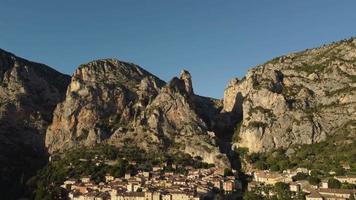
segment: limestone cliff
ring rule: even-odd
[[[94,61],[79,67],[74,74],[66,94],[66,99],[58,105],[54,113],[54,119],[46,134],[46,145],[51,153],[65,150],[82,145],[93,145],[104,142],[120,147],[131,144],[135,144],[140,148],[151,151],[178,151],[201,157],[207,162],[223,166],[228,166],[228,161],[219,151],[214,139],[208,133],[208,127],[196,112],[194,99],[199,98],[194,95],[192,85],[191,76],[188,71],[183,71],[180,78],[175,77],[167,84],[136,65],[112,59]]]
[[[52,113],[55,107],[64,97],[66,88],[69,83],[70,77],[62,74],[44,65],[28,61],[18,57],[10,53],[0,49],[0,167],[0,183],[1,187],[0,192],[5,198],[8,193],[16,194],[20,180],[25,180],[38,168],[41,157],[46,154],[44,142],[44,135],[48,125],[52,120]]]
[[[348,125],[356,122],[356,39],[351,39],[318,48],[291,54],[274,59],[249,71],[245,78],[241,80],[235,79],[231,81],[225,91],[223,113],[232,113],[243,118],[236,126],[236,131],[233,142],[235,147],[246,147],[252,152],[260,152],[282,147],[287,148],[295,144],[312,144],[323,140],[329,135],[337,134],[342,127],[348,127],[348,133],[356,136],[356,127]]]

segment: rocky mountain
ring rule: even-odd
[[[55,154],[74,148],[105,143],[121,148],[132,146],[151,152],[183,152],[195,157],[201,157],[203,161],[222,167],[236,166],[236,156],[231,150],[235,148],[248,148],[249,152],[265,152],[279,148],[289,149],[300,144],[313,144],[327,139],[331,136],[340,135],[356,139],[356,39],[351,39],[279,57],[250,70],[242,80],[233,79],[226,88],[223,101],[195,95],[192,84],[192,77],[188,71],[183,70],[179,76],[166,83],[137,65],[113,59],[98,60],[79,66],[71,78],[56,71],[45,65],[25,60],[0,49],[0,194],[13,194],[20,191],[14,189],[23,186],[26,179],[45,162],[46,154]]]
[[[1,191],[14,192],[15,185],[18,184],[27,177],[32,175],[33,170],[35,170],[41,157],[46,154],[44,142],[44,135],[48,126],[52,120],[52,113],[57,104],[64,98],[65,91],[70,80],[69,76],[64,75],[45,65],[34,63],[18,57],[10,53],[0,49],[0,167],[0,177]]]
[[[350,39],[317,48],[303,51],[276,58],[264,64],[250,70],[242,80],[234,79],[230,82],[225,92],[223,113],[229,114],[243,119],[237,121],[235,133],[232,146],[248,148],[250,152],[261,152],[279,148],[288,148],[298,144],[312,144],[324,140],[329,136],[345,133],[355,138],[356,132],[356,39]]]
[[[222,166],[229,166],[226,156],[220,153],[213,134],[204,120],[209,121],[212,114],[203,114],[201,105],[197,106],[197,102],[210,102],[207,98],[196,96],[193,91],[191,76],[188,71],[182,71],[180,78],[174,77],[168,84],[134,64],[111,59],[93,61],[79,67],[74,74],[67,90],[66,97],[64,101],[58,105],[54,112],[53,122],[49,127],[46,134],[46,145],[50,153],[59,152],[82,145],[94,145],[98,143],[109,143],[121,148],[134,144],[140,148],[151,152],[158,151],[177,151],[187,153],[193,156],[200,156],[205,162],[212,163]],[[212,103],[207,106],[212,113],[217,111],[209,105],[216,105]]]

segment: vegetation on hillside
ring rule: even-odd
[[[294,148],[294,152],[287,152],[283,149],[278,149],[268,152],[247,154],[248,149],[237,149],[236,151],[241,157],[242,155],[244,161],[254,165],[254,167],[261,170],[269,169],[273,171],[282,171],[288,169],[300,167],[307,168],[311,170],[318,171],[321,175],[328,176],[330,172],[334,172],[338,175],[351,174],[356,174],[356,149],[354,148],[356,145],[356,139],[351,135],[342,134],[342,135],[328,137],[325,141],[313,144],[306,144],[297,146]],[[350,167],[350,170],[346,171],[345,166]]]
[[[248,191],[244,193],[243,199],[246,200],[289,200],[293,199],[298,200],[304,200],[305,198],[305,194],[301,192],[299,193],[291,192],[289,188],[289,185],[284,183],[278,182],[280,183],[276,183],[274,186],[268,185],[259,187],[251,191]]]
[[[153,152],[148,153],[134,146],[128,146],[120,150],[113,146],[103,144],[93,147],[84,147],[72,150],[60,155],[52,156],[52,161],[45,167],[39,171],[37,175],[29,180],[27,184],[32,190],[30,196],[35,199],[42,200],[59,199],[65,195],[60,186],[66,180],[72,178],[78,179],[84,176],[90,176],[93,181],[97,183],[105,181],[105,175],[109,174],[115,177],[122,177],[127,173],[134,175],[140,170],[150,170],[153,166],[165,164],[164,171],[172,171],[179,173],[186,174],[187,172],[184,166],[191,166],[195,168],[208,168],[214,166],[214,165],[203,163],[199,157],[193,158],[186,154],[152,153]],[[177,167],[173,168],[174,163]],[[131,161],[135,161],[136,165]]]

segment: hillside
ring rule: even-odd
[[[223,112],[230,113],[240,116],[242,120],[237,122],[233,142],[235,147],[246,148],[251,152],[264,152],[279,148],[288,149],[299,144],[313,144],[324,140],[331,136],[345,134],[352,138],[356,136],[355,122],[356,118],[356,39],[350,39],[313,49],[306,50],[302,52],[294,53],[276,58],[249,71],[245,78],[241,80],[233,79],[225,91]]]
[[[24,184],[25,180],[33,175],[38,168],[45,164],[46,160],[46,150],[44,144],[44,139],[47,126],[52,122],[52,113],[55,107],[64,97],[64,93],[70,79],[69,76],[64,75],[45,65],[32,62],[26,60],[0,49],[0,167],[0,192],[5,199],[9,195],[13,195],[19,193]]]

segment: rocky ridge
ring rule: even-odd
[[[250,152],[259,152],[272,150],[278,148],[289,148],[298,144],[312,144],[324,140],[329,136],[343,132],[356,137],[356,129],[355,125],[356,117],[356,39],[351,39],[313,49],[276,58],[262,65],[250,70],[242,80],[234,79],[229,83],[224,96],[224,113],[233,113],[243,119],[236,126],[236,131],[233,142],[235,147],[248,148]]]
[[[64,97],[64,93],[70,80],[69,76],[60,73],[44,65],[28,61],[18,57],[10,53],[0,49],[0,165],[1,167],[0,172],[1,176],[0,180],[1,188],[0,193],[5,195],[9,192],[16,193],[17,184],[19,184],[20,180],[32,175],[38,166],[42,156],[46,155],[44,140],[44,135],[48,126],[52,120],[52,113],[55,107]]]
[[[188,71],[182,71],[180,78],[175,77],[167,84],[136,65],[112,59],[96,61],[80,66],[73,76],[67,91],[65,100],[59,104],[54,112],[53,124],[48,129],[46,135],[46,145],[51,153],[59,152],[64,150],[82,145],[93,145],[104,142],[120,147],[131,144],[135,144],[140,148],[150,151],[176,151],[188,153],[194,157],[199,156],[206,162],[225,166],[229,165],[225,156],[219,152],[213,134],[209,134],[209,127],[199,115],[195,102],[204,98],[194,95],[191,78]]]

